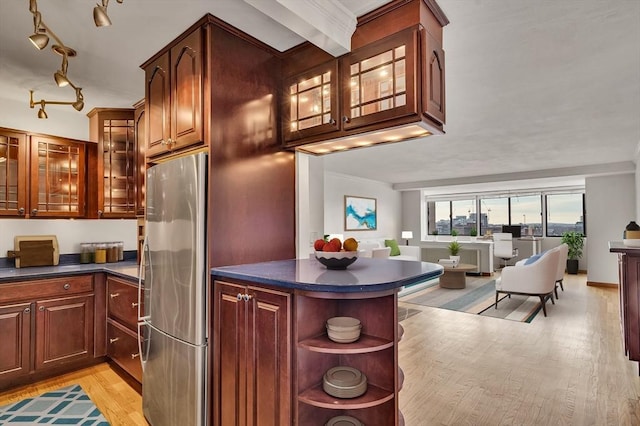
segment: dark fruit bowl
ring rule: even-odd
[[[345,270],[346,268],[357,260],[357,251],[328,252],[324,252],[316,251],[315,256],[318,261],[329,269],[334,270]]]

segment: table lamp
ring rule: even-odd
[[[412,231],[402,231],[401,236],[401,238],[406,240],[406,244],[408,247],[408,240],[413,238],[413,234]]]

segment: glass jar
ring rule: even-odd
[[[94,262],[98,264],[106,263],[107,257],[107,247],[105,243],[99,243],[95,245],[94,260]]]
[[[92,263],[93,261],[94,254],[93,253],[93,244],[91,243],[81,243],[80,246],[80,262],[81,264],[85,264]]]
[[[114,242],[110,242],[106,244],[107,246],[107,263],[113,263],[118,262],[118,248],[116,243]]]
[[[124,259],[124,242],[122,241],[120,241],[115,244],[117,244],[118,252],[118,261],[123,261]]]

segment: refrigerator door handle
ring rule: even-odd
[[[148,351],[148,345],[149,347],[148,341],[151,337],[145,338],[142,332],[142,328],[146,325],[141,322],[137,324],[138,330],[138,346],[140,357],[141,364],[143,372],[144,372],[146,361],[147,363]]]
[[[143,271],[147,271],[145,259],[149,256],[149,248],[147,240],[148,236],[145,236],[143,243],[141,260],[139,268],[138,295],[138,302],[137,306],[138,310],[138,321],[149,319],[148,315],[143,316],[142,308],[143,306],[143,301],[142,297],[143,285],[142,281]],[[149,292],[151,288],[151,283],[153,279],[152,273],[152,269],[150,267],[149,270],[150,276],[148,280],[145,273],[145,281],[149,286]]]

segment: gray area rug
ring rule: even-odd
[[[415,285],[407,291],[405,295],[398,297],[404,308],[409,309],[411,304],[433,307],[523,322],[531,322],[540,310],[539,297],[513,295],[509,298],[505,295],[501,295],[498,305],[498,309],[495,309],[495,278],[488,277],[466,276],[466,289],[452,289],[440,288],[438,279],[432,280]]]
[[[108,422],[79,385],[73,385],[54,391],[48,392],[36,397],[28,398],[18,402],[0,407],[0,425],[20,426],[33,425],[71,425],[94,426],[109,426]]]

